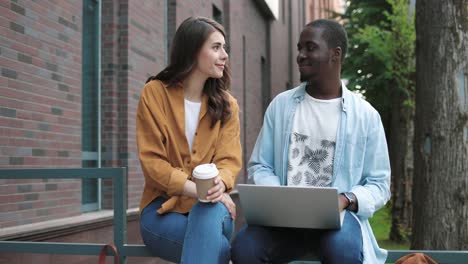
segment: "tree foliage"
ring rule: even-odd
[[[377,108],[387,122],[390,114],[390,91],[395,88],[402,90],[408,97],[407,105],[414,105],[414,100],[410,99],[414,93],[414,76],[415,70],[414,47],[415,43],[414,14],[409,14],[409,0],[404,0],[356,0],[350,2],[346,12],[342,17],[346,20],[345,26],[349,36],[349,55],[343,68],[343,75],[349,82],[348,87],[363,94],[367,100]]]
[[[392,227],[390,238],[396,241],[406,240],[411,224],[411,189],[413,173],[413,157],[412,153],[415,79],[415,42],[414,13],[410,11],[409,0],[364,1],[360,0],[351,1],[344,17],[347,21],[345,25],[349,35],[349,56],[346,60],[343,69],[343,75],[349,82],[348,87],[362,94],[380,113],[386,130],[392,166],[392,190],[393,194],[392,207]]]

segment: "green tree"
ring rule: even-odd
[[[380,4],[381,19],[375,20],[377,11],[375,7],[365,12],[366,5],[361,5],[357,10],[349,10],[350,18],[347,26],[350,37],[350,52],[344,68],[344,76],[349,79],[349,88],[360,92],[380,113],[385,125],[389,148],[392,171],[392,226],[389,238],[394,241],[401,241],[406,239],[410,230],[412,215],[411,193],[413,172],[413,149],[412,145],[413,137],[415,70],[414,45],[415,45],[414,15],[409,12],[409,0],[387,0],[386,5]],[[368,12],[373,15],[363,17]]]
[[[361,33],[364,28],[372,26],[378,26],[382,30],[389,31],[388,18],[385,16],[384,11],[390,11],[391,7],[386,0],[354,0],[347,3],[349,3],[345,13],[342,17],[345,21],[344,25],[348,33],[349,39],[349,43],[348,56],[345,61],[343,69],[343,76],[349,81],[348,88],[363,94],[369,102],[371,102],[381,115],[386,127],[387,125],[387,116],[389,112],[389,104],[382,98],[388,98],[387,78],[383,78],[386,73],[385,60],[379,59],[379,56],[369,52],[369,45],[375,46],[374,41],[369,42],[362,38]]]

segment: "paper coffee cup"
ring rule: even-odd
[[[206,199],[208,190],[214,185],[214,177],[218,176],[219,172],[215,164],[211,163],[209,164],[204,164],[196,166],[192,173],[193,179],[196,184],[197,194],[199,201],[204,202],[210,202]]]

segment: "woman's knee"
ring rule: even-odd
[[[140,231],[143,242],[154,255],[166,260],[173,262],[179,262],[182,251],[183,240],[184,230],[179,230],[175,232],[170,231],[164,232],[158,229],[154,229],[151,225],[149,226],[144,223],[140,223]]]
[[[192,208],[190,212],[190,215],[199,215],[208,218],[208,217],[219,216],[225,215],[229,213],[227,209],[221,202],[211,203],[197,202]]]
[[[226,207],[220,202],[216,203],[205,203],[197,202],[192,208],[189,214],[189,225],[193,225],[200,229],[206,229],[206,234],[210,233],[212,229],[213,230],[221,230],[224,236],[230,241],[234,228],[234,222],[231,217]]]
[[[179,262],[187,223],[187,216],[177,213],[168,213],[161,215],[156,212],[162,202],[161,199],[157,198],[148,207],[144,209],[140,217],[140,231],[143,242],[150,250],[153,254],[161,258],[174,262]]]

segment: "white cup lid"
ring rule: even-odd
[[[209,163],[211,164],[204,164],[196,166],[192,173],[195,178],[200,179],[209,179],[214,177],[218,175],[219,172],[215,164],[213,163]]]

